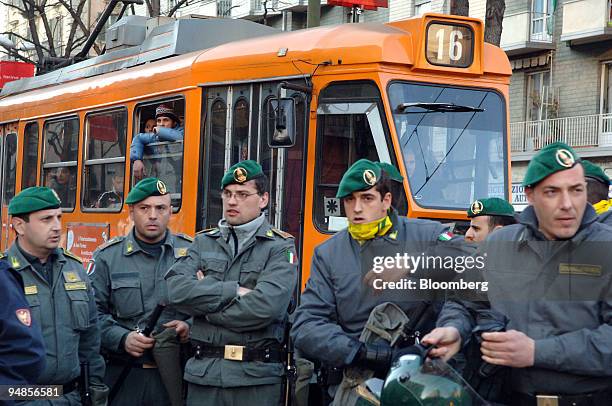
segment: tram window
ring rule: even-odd
[[[329,217],[340,217],[345,216],[341,202],[335,198],[342,175],[352,163],[362,158],[366,158],[375,161],[379,160],[372,135],[365,115],[342,114],[340,115],[321,115],[319,119],[319,132],[323,138],[320,142],[319,179],[317,186],[315,208],[316,220],[319,227],[325,231],[336,231],[329,228]]]
[[[16,163],[17,141],[17,133],[10,133],[5,136],[4,162],[4,166],[3,170],[4,176],[3,205],[7,205],[15,195],[16,179]]]
[[[56,191],[61,201],[61,207],[64,209],[74,209],[76,200],[77,165],[78,151],[79,125],[79,119],[75,117],[72,118],[49,121],[45,123],[43,130],[44,145],[42,179],[43,186],[51,187]]]
[[[156,177],[164,181],[171,196],[173,212],[180,210],[182,195],[182,181],[184,146],[183,142],[184,130],[185,102],[183,98],[175,99],[159,101],[139,106],[136,111],[137,118],[130,153],[130,158],[132,162],[132,185],[145,177]],[[157,118],[156,127],[171,126],[157,133],[148,132],[147,122],[156,117],[156,109],[161,105],[165,106],[170,122]]]
[[[88,114],[86,118],[85,130],[86,144],[84,164],[86,173],[83,177],[82,200],[83,211],[109,211],[113,212],[120,211],[124,200],[125,157],[127,124],[127,109]]]
[[[248,137],[249,133],[249,106],[247,100],[241,97],[234,105],[233,109],[232,141],[231,163],[233,164],[248,159],[249,147],[249,141]]]
[[[447,86],[394,82],[389,87],[390,104],[394,107],[393,116],[413,198],[421,207],[459,209],[464,210],[471,202],[484,196],[505,198],[507,190],[507,177],[504,162],[505,119],[503,100],[498,93],[484,89],[470,89]],[[417,103],[443,103],[471,107],[476,109],[456,112],[428,110],[410,104]],[[396,106],[409,105],[403,109]]]
[[[36,185],[39,141],[38,136],[38,131],[39,127],[37,122],[33,122],[26,125],[25,130],[22,171],[22,190]]]
[[[220,189],[220,185],[224,172],[224,161],[225,141],[225,136],[227,124],[227,106],[225,100],[217,97],[212,103],[210,109],[210,129],[208,163],[207,195],[206,216],[206,227],[214,226],[222,217],[222,207]]]

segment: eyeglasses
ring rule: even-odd
[[[250,196],[258,194],[258,192],[249,193],[241,191],[236,192],[234,193],[228,190],[223,190],[221,195],[222,199],[226,200],[230,200],[233,196],[237,201],[243,202],[241,201],[244,201]]]

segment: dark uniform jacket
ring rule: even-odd
[[[159,259],[143,250],[134,237],[134,229],[128,235],[115,238],[98,248],[93,256],[94,264],[92,276],[102,333],[102,349],[116,353],[124,353],[123,343],[122,339],[137,326],[144,330],[148,318],[158,303],[168,303],[168,288],[163,276],[178,259],[186,255],[192,238],[167,232]],[[166,307],[156,325],[156,331],[163,330],[162,324],[175,320],[187,320],[189,316],[172,307]]]
[[[0,263],[0,296],[2,303],[0,310],[0,385],[17,384],[22,385],[35,383],[38,377],[45,367],[45,350],[38,320],[32,320],[30,308],[24,294],[24,289],[21,277],[17,272],[11,269],[7,261],[3,259]]]
[[[486,274],[490,287],[488,294],[493,309],[506,315],[509,319],[508,329],[518,330],[535,340],[535,366],[512,370],[511,390],[522,393],[575,394],[593,392],[612,387],[612,249],[612,229],[598,221],[592,206],[588,205],[577,234],[565,241],[548,241],[538,229],[538,222],[532,207],[528,207],[519,218],[520,224],[507,226],[491,234],[483,245],[486,256]],[[437,325],[452,325],[458,328],[465,341],[472,329],[474,312],[467,311],[468,307],[475,307],[474,303],[450,301],[445,304]]]
[[[351,363],[359,347],[358,338],[364,327],[372,310],[379,304],[386,302],[395,302],[407,313],[419,303],[407,290],[373,292],[372,287],[364,285],[363,278],[371,268],[371,262],[365,263],[366,251],[383,255],[399,253],[408,245],[413,253],[421,254],[440,242],[439,236],[447,230],[442,224],[434,221],[409,219],[393,215],[392,219],[393,227],[388,233],[360,245],[351,237],[347,230],[341,231],[315,249],[310,270],[310,277],[301,298],[301,303],[297,309],[291,334],[296,347],[306,358],[317,360],[332,366],[343,366]]]
[[[48,257],[52,264],[52,283],[27,260],[15,242],[6,253],[11,265],[23,277],[24,289],[30,307],[33,320],[40,325],[46,349],[46,367],[37,382],[41,384],[67,384],[80,376],[80,361],[88,360],[92,382],[101,383],[104,375],[104,362],[100,354],[100,332],[97,322],[97,315],[92,286],[80,260],[69,252],[58,248]],[[77,391],[72,391],[69,396],[79,397]]]
[[[240,345],[260,349],[280,346],[283,341],[284,329],[288,308],[298,277],[294,239],[288,234],[274,228],[265,220],[252,238],[245,242],[241,250],[234,256],[230,247],[217,229],[198,234],[187,255],[174,265],[166,276],[169,288],[170,302],[182,310],[194,316],[191,337],[192,341],[211,346]],[[191,358],[186,365],[185,380],[193,384],[227,388],[245,386],[281,383],[284,372],[283,365],[279,363],[250,362],[236,361],[218,358]],[[237,295],[238,285],[254,290],[241,297]],[[206,274],[204,280],[197,280],[196,273],[200,269]],[[257,403],[266,404],[265,400],[252,400]]]

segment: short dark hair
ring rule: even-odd
[[[29,222],[30,218],[30,213],[25,213],[21,214],[16,214],[11,217],[17,217],[25,221],[25,222]]]
[[[396,186],[400,183],[394,181],[389,177],[385,171],[381,171],[381,178],[373,188],[381,194],[381,201],[387,193],[391,193],[392,197],[392,205],[396,200],[398,190]]]
[[[587,201],[592,204],[595,204],[603,200],[607,200],[609,193],[609,186],[602,182],[594,178],[586,177],[587,189]]]
[[[490,215],[489,218],[488,223],[490,231],[491,230],[497,226],[501,226],[502,227],[513,224],[516,224],[516,218],[513,216],[504,216]]]
[[[254,179],[256,188],[259,195],[263,195],[265,193],[269,191],[269,181],[268,177],[264,174],[261,175],[261,176]]]

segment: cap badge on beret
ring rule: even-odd
[[[558,164],[566,168],[570,168],[574,165],[575,161],[575,160],[571,152],[566,149],[558,149],[556,152],[555,157]]]
[[[160,180],[158,180],[156,185],[157,189],[160,194],[161,195],[165,195],[167,192],[167,188],[164,182]]]
[[[473,202],[471,206],[471,211],[472,211],[474,215],[476,215],[482,212],[483,208],[483,203],[478,200],[477,200]]]
[[[363,178],[366,184],[373,186],[376,184],[377,180],[376,174],[372,170],[368,169],[365,169],[363,173]]]
[[[233,176],[235,181],[239,183],[244,183],[247,179],[248,174],[247,170],[241,167],[237,167],[233,172]]]

